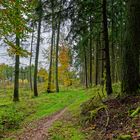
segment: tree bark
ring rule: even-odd
[[[49,93],[53,92],[51,91],[52,77],[52,66],[53,58],[52,59],[53,55],[54,39],[55,32],[54,25],[54,1],[52,0],[52,31],[51,44],[50,57],[50,61],[49,72],[48,83],[47,92]]]
[[[107,16],[107,0],[103,0],[103,31],[104,39],[105,53],[105,61],[106,75],[106,87],[107,95],[110,95],[112,92],[112,85],[110,71],[110,59],[109,50],[109,46],[108,31]]]
[[[36,54],[35,61],[34,76],[34,96],[37,97],[38,95],[37,80],[38,66],[39,51],[40,43],[41,28],[42,13],[42,5],[41,0],[39,2],[39,11],[38,16],[39,14],[38,25],[38,35],[37,39]]]
[[[96,48],[95,52],[96,50],[95,54],[96,52],[95,63],[95,85],[98,85],[98,44],[99,46],[98,41],[96,41]]]
[[[60,32],[61,18],[61,13],[59,13],[58,20],[57,34],[57,38],[56,49],[56,64],[55,68],[56,66],[56,71],[55,75],[56,77],[55,76],[56,80],[56,92],[59,92],[59,88],[58,75],[58,59],[59,45]],[[60,5],[60,7],[61,7],[61,6]]]
[[[30,78],[29,77],[30,82],[30,86],[31,92],[33,90],[32,79],[32,58],[33,46],[34,32],[34,26],[33,24],[33,29],[31,43],[31,51],[30,62],[29,66],[30,65],[29,76]]]
[[[20,63],[19,59],[19,55],[16,54],[15,59],[15,73],[14,86],[14,93],[13,100],[14,102],[19,101],[19,63]],[[20,40],[16,35],[16,46],[19,47],[20,45]]]
[[[87,58],[86,49],[84,45],[84,60],[85,66],[84,64],[85,72],[85,87],[88,88],[88,78],[87,65]]]
[[[112,5],[111,3],[112,9],[112,18],[111,16],[112,20],[112,21],[111,25],[112,23],[111,28],[111,34],[112,32],[111,37],[111,74],[112,82],[115,82],[115,56],[114,51],[115,47],[114,42],[114,27],[115,29],[114,24],[114,10],[113,3],[114,5],[114,0],[112,0]]]
[[[124,43],[123,52],[123,59],[122,76],[122,92],[126,94],[133,95],[131,94],[136,94],[138,93],[139,85],[139,60],[140,42],[140,1],[138,0],[130,0],[128,1],[127,2],[127,18],[126,31]]]
[[[91,88],[93,83],[92,78],[93,78],[92,73],[92,64],[93,66],[92,61],[92,29],[91,16],[90,19],[90,40],[89,45],[90,53],[89,51],[90,55],[90,63],[89,61],[90,65],[90,70],[89,71],[90,75],[89,78],[90,82],[90,86]]]

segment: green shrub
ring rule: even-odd
[[[20,122],[24,120],[24,113],[22,113],[22,112],[17,110],[16,108],[11,107],[6,109],[5,110],[1,116],[0,121],[0,128],[4,130],[9,129],[15,129],[19,127],[20,123]]]
[[[130,116],[130,117],[134,118],[132,117],[135,117],[140,114],[140,107],[139,107],[135,110],[134,110]]]
[[[85,102],[81,105],[81,111],[80,116],[81,124],[84,125],[88,124],[89,123],[95,118],[98,113],[99,110],[106,108],[106,107],[101,101],[99,98],[100,97],[95,96],[97,97],[94,97]]]

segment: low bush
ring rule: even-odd
[[[25,114],[17,109],[16,107],[12,106],[13,107],[6,108],[2,114],[1,113],[0,122],[0,128],[4,130],[9,129],[17,129],[19,126],[21,121],[25,120],[24,119]]]

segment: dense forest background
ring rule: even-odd
[[[91,91],[94,95],[96,94],[102,103],[106,100],[114,97],[116,102],[125,97],[133,100],[138,100],[140,75],[139,65],[140,33],[140,0],[128,0],[130,1],[119,0],[67,0],[0,0],[0,42],[1,48],[0,57],[10,58],[10,62],[6,62],[1,59],[0,70],[0,96],[2,100],[0,108],[12,101],[14,106],[19,101],[23,102],[39,96],[45,99],[44,94],[48,96],[50,95],[46,93],[54,94],[49,96],[60,97],[56,94],[64,91],[69,93],[69,90],[74,90],[79,89],[79,92],[84,89],[85,92]],[[4,129],[3,127],[6,127],[8,119],[4,121],[1,116],[0,126]],[[88,98],[84,97],[81,103],[90,99],[92,95],[87,94]],[[82,114],[86,114],[85,112],[87,104],[83,104]],[[71,103],[66,93],[66,103]],[[107,119],[109,119],[107,109],[104,109]],[[72,99],[78,98],[74,92]],[[138,104],[135,108],[137,113],[139,112]],[[109,125],[107,120],[106,128]],[[92,103],[92,99],[88,101]],[[126,98],[126,103],[129,103]],[[82,96],[82,94],[76,92]],[[92,110],[94,105],[92,104]]]

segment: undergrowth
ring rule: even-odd
[[[40,119],[40,118],[48,116],[68,106],[74,102],[78,97],[83,95],[83,91],[82,89],[78,89],[76,90],[62,91],[58,94],[54,93],[50,94],[44,93],[40,94],[38,98],[33,98],[28,96],[28,98],[24,97],[24,95],[23,93],[20,99],[20,102],[14,103],[7,98],[8,104],[6,101],[1,103],[0,106],[0,136],[7,135],[7,133],[11,133],[11,131],[17,131],[18,128],[22,128],[27,124],[32,121],[34,121]]]

